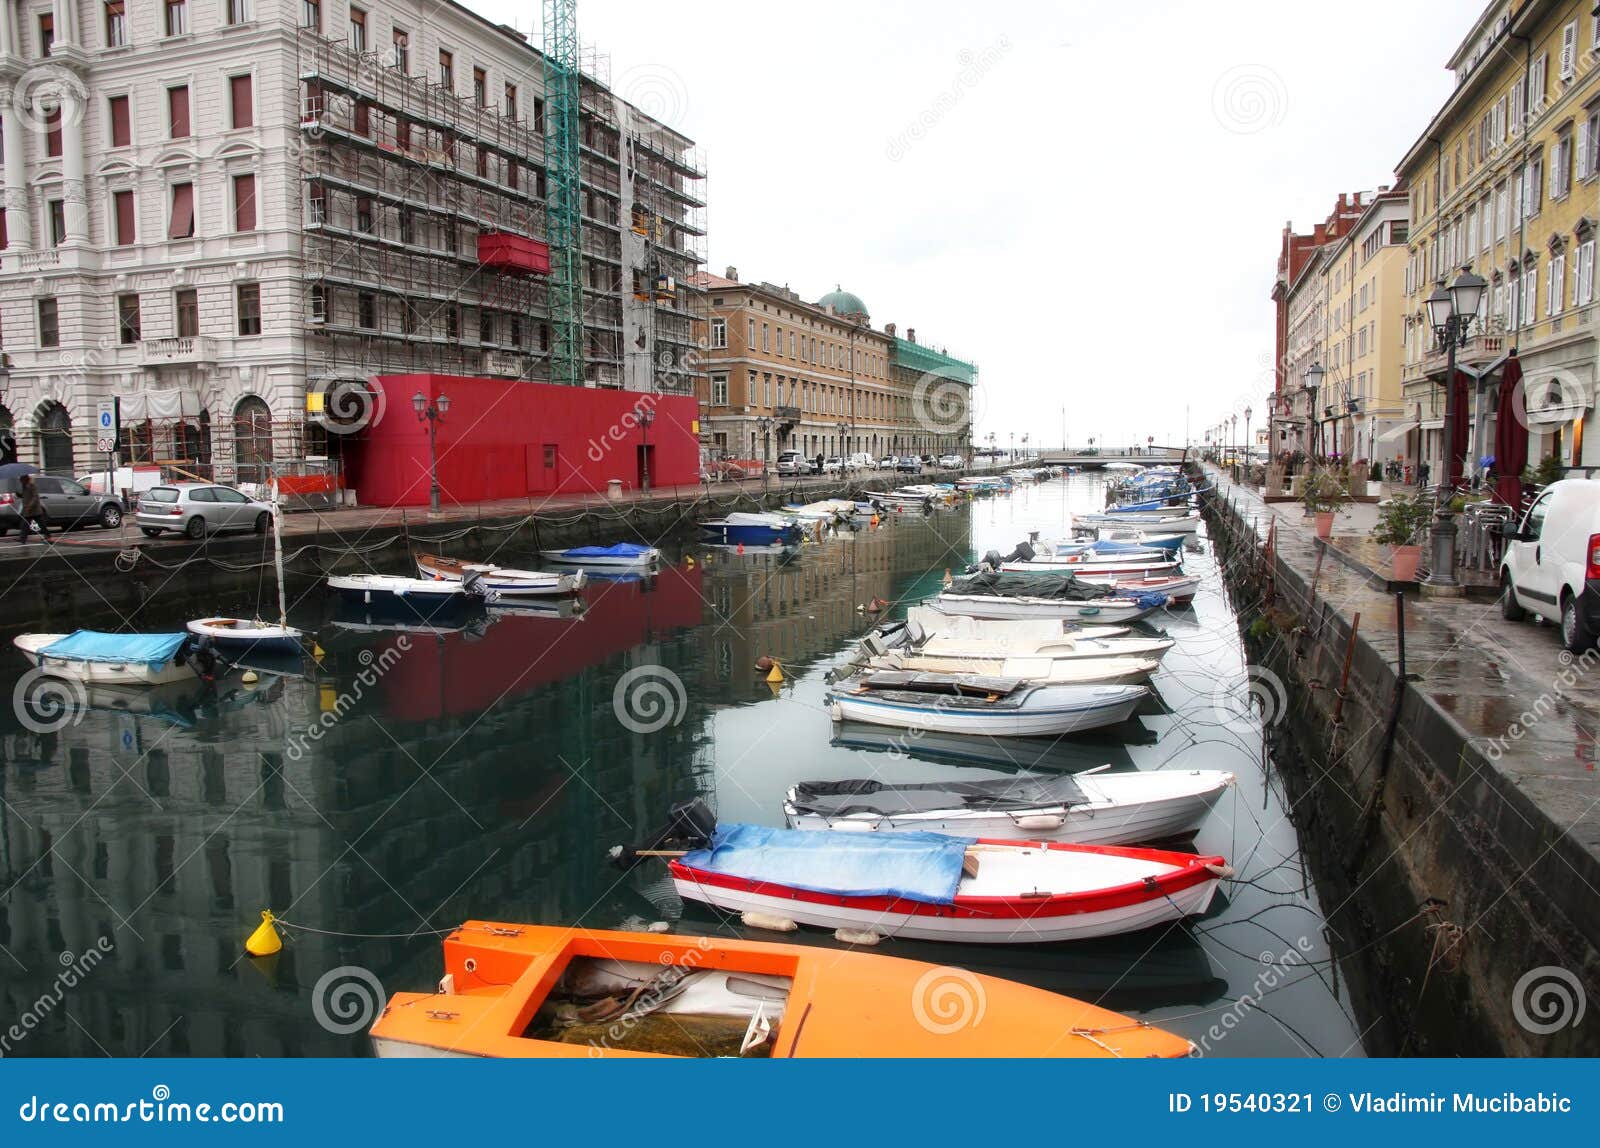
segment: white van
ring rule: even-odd
[[[1501,612],[1508,621],[1519,621],[1530,612],[1560,624],[1563,645],[1576,654],[1594,645],[1600,633],[1600,480],[1568,479],[1551,483],[1534,502],[1516,531],[1507,531],[1501,565]]]
[[[120,495],[130,491],[135,502],[139,495],[162,484],[161,468],[155,465],[121,466],[111,472],[112,482],[111,489],[106,491],[107,470],[103,469],[87,472],[76,477],[76,481],[94,493],[111,493]]]

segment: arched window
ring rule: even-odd
[[[17,462],[17,445],[14,434],[14,418],[8,407],[0,404],[0,463]]]
[[[266,403],[257,396],[246,396],[235,406],[234,417],[236,481],[265,484],[270,481],[273,450],[271,413]]]
[[[54,474],[74,475],[74,458],[71,417],[66,408],[57,402],[49,401],[41,406],[36,417],[38,454],[43,471]]]

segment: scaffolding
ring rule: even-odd
[[[576,386],[582,378],[584,358],[581,177],[582,167],[579,151],[580,111],[580,65],[575,0],[545,0],[543,65],[549,144],[549,193],[545,208],[552,261],[550,316],[554,332],[550,376],[558,382]]]

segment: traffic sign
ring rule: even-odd
[[[118,398],[97,401],[97,448],[99,452],[110,454],[119,448],[120,429],[120,404]]]

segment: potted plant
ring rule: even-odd
[[[1325,540],[1330,537],[1335,513],[1349,503],[1349,494],[1337,475],[1328,470],[1317,470],[1306,476],[1302,489],[1302,501],[1308,513],[1314,515],[1316,536]]]
[[[1420,541],[1432,520],[1432,508],[1425,498],[1405,495],[1398,495],[1383,502],[1379,508],[1379,518],[1369,535],[1375,542],[1392,547],[1392,573],[1394,581],[1403,582],[1415,581],[1421,558]]]

